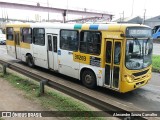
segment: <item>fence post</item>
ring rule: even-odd
[[[3,75],[4,75],[8,72],[6,72],[7,64],[3,64],[2,71],[3,71]]]
[[[44,85],[48,84],[47,83],[47,80],[41,80],[40,83],[40,92],[39,90],[40,94],[40,95],[44,94]]]

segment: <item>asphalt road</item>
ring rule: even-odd
[[[134,105],[140,108],[150,111],[160,111],[160,73],[152,73],[152,78],[148,84],[140,88],[125,94],[121,95],[122,94],[118,95],[113,93],[105,93],[112,97],[119,100],[120,101],[126,102],[130,104]],[[6,47],[1,45],[0,46],[0,58],[10,59],[14,59],[7,55],[6,51]],[[160,45],[160,44],[154,44],[153,54],[160,55],[160,49],[159,51]]]

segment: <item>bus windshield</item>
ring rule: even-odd
[[[153,47],[152,39],[133,39],[135,40],[128,39],[126,45],[126,57],[125,62],[126,60],[126,66],[128,69],[132,69],[132,70],[145,68],[149,66],[152,62],[152,58],[151,60]]]

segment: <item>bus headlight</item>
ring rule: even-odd
[[[132,75],[125,75],[125,78],[127,82],[132,83],[134,80],[134,76]]]

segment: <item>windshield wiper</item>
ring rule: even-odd
[[[138,40],[137,38],[132,35],[130,35],[133,39]]]

